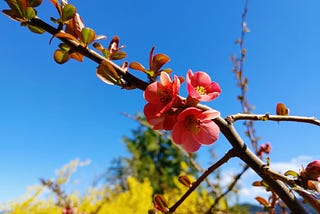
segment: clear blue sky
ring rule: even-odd
[[[130,134],[130,130],[136,128],[138,124],[120,115],[124,112],[131,114],[142,111],[144,103],[141,91],[126,91],[102,83],[95,75],[96,64],[87,59],[82,63],[71,61],[62,66],[53,61],[52,55],[58,44],[57,39],[49,46],[50,35],[36,35],[1,14],[0,18],[1,28],[0,38],[2,49],[0,56],[1,65],[0,76],[0,202],[11,200],[16,198],[25,192],[27,186],[37,183],[39,177],[54,178],[54,170],[73,159],[78,158],[82,160],[90,159],[92,163],[80,176],[79,180],[90,181],[105,169],[113,158],[127,154],[124,145],[121,141],[122,136]],[[234,42],[241,34],[241,17],[244,1],[234,0],[214,1],[210,0],[196,1],[149,1],[145,0],[137,1],[124,0],[120,2],[97,0],[93,2],[73,1],[87,26],[95,29],[97,33],[107,35],[109,39],[114,35],[119,35],[122,44],[126,45],[129,61],[138,61],[146,65],[150,48],[155,45],[157,52],[167,53],[171,59],[169,66],[179,75],[184,75],[188,69],[206,71],[220,84],[223,91],[220,97],[209,105],[219,110],[223,116],[239,112],[240,106],[236,99],[239,92],[231,67],[230,56],[239,50]],[[303,1],[291,0],[266,0],[262,1],[250,1],[247,23],[251,31],[246,38],[245,45],[248,50],[247,60],[245,64],[245,74],[249,79],[248,100],[256,107],[254,113],[274,113],[276,103],[283,102],[289,107],[292,115],[320,116],[320,102],[318,91],[320,76],[320,41],[320,2],[316,0]],[[261,122],[256,125],[258,135],[262,136],[262,142],[271,141],[273,148],[271,160],[276,163],[291,162],[292,158],[306,156],[306,160],[319,157],[319,128],[311,125],[288,123]],[[38,11],[38,16],[48,21],[50,16],[56,16],[56,11],[48,0],[45,1]],[[217,152],[220,156],[230,147],[222,135],[216,145]],[[207,151],[209,147],[203,147],[199,152],[205,168],[210,161]],[[0,1],[0,10],[8,8],[4,1]],[[243,128],[239,121],[239,132],[243,134]]]

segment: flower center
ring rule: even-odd
[[[200,131],[200,121],[191,116],[185,118],[184,124],[187,130],[195,134],[198,134]]]
[[[200,95],[205,95],[206,94],[206,90],[205,87],[201,86],[197,86],[196,88],[196,92],[197,90]]]
[[[165,103],[165,104],[170,102],[172,99],[172,94],[170,89],[162,89],[164,90],[159,90],[158,93],[160,97],[160,101],[163,103]]]

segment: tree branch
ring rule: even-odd
[[[85,56],[95,62],[99,64],[103,61],[105,61],[111,64],[114,68],[120,77],[126,81],[130,86],[140,88],[138,89],[145,90],[148,84],[148,83],[134,76],[128,72],[123,69],[115,63],[112,61],[102,56],[96,52],[88,48],[83,46],[79,43],[75,41],[69,39],[63,38],[59,38],[61,41],[71,47],[71,49]],[[60,30],[50,25],[38,18],[34,18],[29,21],[30,24],[41,28],[49,33],[53,35],[57,34]]]
[[[227,123],[223,118],[219,117],[213,120],[219,126],[221,131],[230,143],[234,149],[237,157],[238,157],[253,169],[272,189],[284,202],[289,208],[293,213],[303,214],[308,213],[307,211],[300,202],[290,190],[282,181],[276,180],[269,174],[263,168],[267,165],[261,160],[248,148],[239,135],[232,124]]]
[[[173,213],[194,190],[201,184],[204,179],[208,177],[211,173],[229,160],[230,158],[235,157],[235,153],[234,149],[231,149],[219,160],[214,164],[207,169],[192,185],[184,195],[170,208],[168,213]]]
[[[315,125],[320,126],[320,120],[314,117],[291,116],[276,115],[264,114],[246,114],[238,113],[240,114],[236,114],[228,116],[227,115],[226,121],[230,124],[231,124],[238,120],[252,120],[259,121],[257,120],[263,121],[267,121],[267,120],[280,122],[281,121],[285,121],[298,122],[314,124]]]

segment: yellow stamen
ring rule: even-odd
[[[200,95],[205,95],[206,93],[206,89],[202,86],[197,86],[196,89],[196,91],[198,91]]]

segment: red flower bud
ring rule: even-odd
[[[314,161],[313,161],[307,165],[306,169],[301,172],[303,173],[301,173],[304,178],[308,180],[320,181],[320,160],[316,160]]]
[[[156,209],[165,213],[169,211],[167,200],[164,197],[164,196],[157,194],[154,197],[154,206]]]

